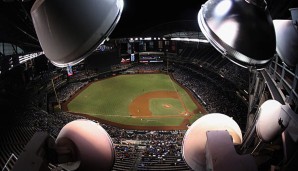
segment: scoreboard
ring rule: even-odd
[[[139,55],[139,62],[144,63],[150,63],[163,62],[164,56],[164,52],[140,52]]]

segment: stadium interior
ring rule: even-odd
[[[151,171],[201,171],[205,170],[224,171],[292,171],[298,169],[298,67],[298,1],[288,0],[277,1],[271,0],[201,0],[196,12],[195,20],[173,20],[155,25],[149,28],[129,32],[125,24],[127,5],[134,2],[129,0],[0,0],[0,7],[0,168],[4,171],[68,171],[73,170],[94,171],[102,170],[122,171],[126,170]],[[92,83],[121,75],[147,74],[160,73],[169,75],[171,79],[189,92],[196,102],[200,104],[206,112],[197,119],[186,123],[184,129],[142,129],[137,127],[122,127],[109,121],[67,111],[64,106]],[[166,1],[170,7],[171,1]]]

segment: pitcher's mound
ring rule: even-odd
[[[169,104],[163,104],[162,106],[165,108],[171,108],[173,106]]]

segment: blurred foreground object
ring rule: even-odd
[[[298,12],[298,8],[291,8],[290,10],[291,12],[292,20],[273,20],[276,36],[276,43],[277,43],[276,47],[276,51],[277,53],[283,61],[288,67],[294,67],[297,65],[298,61]]]
[[[202,32],[213,46],[224,56],[236,64],[246,68],[251,67],[258,69],[264,68],[271,60],[274,57],[276,45],[276,38],[272,19],[266,6],[266,2],[263,0],[209,0],[204,4],[203,4],[198,14],[198,23]]]
[[[207,170],[222,171],[228,170],[230,171],[243,170],[256,171],[257,167],[255,162],[252,156],[248,155],[238,155],[235,150],[234,145],[238,145],[242,143],[242,134],[239,125],[231,118],[226,115],[219,113],[212,113],[204,116],[195,121],[189,128],[186,133],[183,140],[183,156],[187,164],[194,170],[203,171]]]
[[[31,9],[31,15],[36,33],[42,48],[47,58],[55,65],[59,67],[65,67],[68,65],[74,65],[82,61],[94,51],[111,33],[117,24],[120,18],[124,4],[123,0],[74,0],[70,1],[64,0],[36,0]]]
[[[69,171],[79,170],[82,171],[108,171],[112,169],[115,161],[115,154],[113,142],[109,135],[99,124],[89,120],[79,119],[68,123],[61,129],[56,140],[47,133],[45,132],[36,132],[34,135],[26,146],[24,152],[19,157],[12,171],[21,171],[25,170],[36,171],[50,171],[49,164],[57,165],[62,168]]]

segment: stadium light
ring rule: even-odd
[[[287,66],[292,67],[296,66],[298,62],[298,57],[297,59],[298,51],[298,8],[291,8],[290,10],[291,12],[292,20],[273,20],[276,36],[276,44],[277,42],[276,48],[276,52]]]
[[[204,4],[203,4],[198,14],[198,23],[202,32],[212,45],[224,56],[233,62],[245,68],[252,67],[256,69],[263,69],[271,60],[275,53],[276,41],[274,28],[272,19],[267,8],[266,2],[263,0],[209,0]]]
[[[62,0],[36,0],[31,9],[31,14],[35,30],[41,46],[47,58],[55,65],[59,67],[65,67],[68,65],[74,65],[82,61],[88,56],[112,33],[120,18],[124,4],[123,0],[111,0],[107,1],[97,0],[74,0],[70,1]]]

